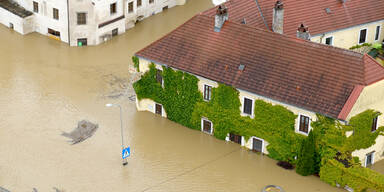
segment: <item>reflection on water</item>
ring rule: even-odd
[[[250,152],[235,144],[221,141],[200,132],[188,129],[147,112],[136,112],[135,106],[118,87],[126,88],[126,82],[129,78],[128,69],[133,53],[159,38],[187,20],[195,14],[213,5],[209,0],[190,0],[187,5],[174,8],[145,20],[129,31],[104,44],[94,47],[72,47],[37,34],[22,36],[0,25],[0,186],[15,192],[22,191],[30,191],[34,188],[41,192],[52,191],[54,187],[70,192],[143,191],[154,192],[205,191],[259,191],[268,184],[280,185],[287,191],[295,192],[306,191],[338,191],[313,176],[307,177],[298,176],[294,171],[284,170],[276,166],[274,161],[264,156]],[[60,133],[72,131],[83,118],[99,125],[98,129],[92,137],[76,145],[70,145]],[[126,142],[133,150],[127,167],[121,165],[121,149],[119,112],[118,108],[105,108],[105,103],[121,103],[123,107],[125,138]]]

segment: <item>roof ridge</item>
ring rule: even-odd
[[[187,24],[189,22],[196,17],[200,16],[203,14],[201,13],[203,12],[199,13],[195,15],[185,22],[169,32],[164,35],[160,38],[153,42],[141,49],[133,55],[136,56],[141,52],[142,52],[151,46],[155,44],[163,39],[167,37],[173,32]]]
[[[238,23],[231,20],[227,20],[226,22],[235,23],[233,24],[239,25],[250,28],[255,29],[261,31],[272,33],[277,35],[280,36],[297,41],[298,40],[303,42],[301,43],[305,43],[314,45],[318,45],[324,47],[338,50],[339,51],[347,52],[351,53],[357,57],[362,58],[363,58],[363,54],[347,49],[337,47],[320,43],[306,40],[295,37],[290,36],[286,34],[282,34],[278,33],[265,29],[249,25],[243,24]],[[200,12],[199,16],[210,17],[208,18],[213,18],[213,17],[208,15],[202,14]],[[189,21],[188,19],[187,23]]]

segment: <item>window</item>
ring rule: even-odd
[[[110,3],[110,13],[111,15],[116,13],[117,12],[116,7],[116,3],[112,3],[111,5]]]
[[[155,114],[162,115],[162,105],[161,104],[157,104],[156,102],[155,107]]]
[[[252,115],[252,109],[253,101],[254,100],[250,99],[244,97],[243,109],[243,113],[248,115]]]
[[[263,141],[264,140],[253,137],[252,140],[252,150],[258,152],[263,152]]]
[[[114,29],[112,31],[112,37],[119,35],[118,34],[118,28]]]
[[[327,37],[325,41],[325,44],[329,45],[333,45],[333,37]]]
[[[77,13],[77,24],[80,25],[86,25],[87,21],[86,20],[87,14],[85,13]]]
[[[154,0],[149,0],[149,4],[150,4],[154,3]]]
[[[137,0],[137,7],[140,7],[142,4],[142,0]]]
[[[55,8],[53,8],[53,17],[54,19],[59,20],[59,10]]]
[[[162,71],[157,69],[156,74],[156,79],[158,83],[162,84],[163,83],[162,72]]]
[[[134,10],[133,6],[133,2],[130,2],[128,5],[128,13],[132,13]]]
[[[209,134],[213,134],[213,129],[212,122],[204,118],[202,118],[202,126],[201,124],[202,128],[202,131]]]
[[[208,101],[211,100],[212,86],[206,85],[204,85],[204,100]]]
[[[377,26],[376,29],[375,37],[375,41],[379,40],[380,34],[380,32],[381,26]]]
[[[373,120],[371,130],[373,132],[377,130],[378,118],[379,117],[375,117]]]
[[[48,28],[48,33],[57,37],[60,37],[60,32],[58,31],[56,31],[52,29]]]
[[[365,166],[366,167],[371,166],[374,162],[374,152],[372,152],[367,154],[366,153]]]
[[[360,29],[359,40],[359,44],[362,44],[366,42],[367,34],[367,29],[362,29],[361,31]]]
[[[309,117],[302,115],[300,115],[299,130],[299,131],[307,134],[309,133],[309,129],[310,121]]]
[[[242,139],[242,136],[231,133],[229,135],[229,140],[235,143],[237,143],[241,145],[242,141],[241,143]]]
[[[39,7],[37,2],[33,1],[33,11],[36,13],[40,12],[39,11]]]

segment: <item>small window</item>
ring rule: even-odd
[[[244,98],[243,109],[243,113],[248,115],[252,115],[252,107],[253,103],[252,99]]]
[[[142,0],[137,0],[137,7],[143,6],[142,5]]]
[[[55,8],[53,8],[53,17],[54,19],[59,20],[59,10]]]
[[[161,104],[157,104],[156,102],[155,107],[155,114],[162,115],[162,105]]]
[[[374,161],[374,152],[372,152],[367,154],[366,153],[365,166],[365,167],[369,167],[369,166],[373,165]]]
[[[208,101],[211,100],[212,88],[212,86],[206,85],[204,85],[204,100]]]
[[[80,25],[86,25],[87,21],[86,20],[87,14],[85,13],[77,13],[77,24]]]
[[[229,135],[229,140],[235,143],[237,143],[241,145],[242,136],[231,133]]]
[[[116,3],[112,3],[111,5],[110,3],[110,13],[111,15],[116,13],[117,11],[116,7]]]
[[[380,34],[381,26],[377,26],[376,29],[375,37],[375,41],[379,40]]]
[[[150,4],[154,3],[154,0],[149,0],[149,4]]]
[[[128,5],[128,13],[132,13],[134,11],[133,2],[130,2]]]
[[[48,28],[48,33],[55,36],[60,38],[60,32],[58,31],[53,30],[53,29]]]
[[[118,28],[112,30],[112,35],[113,37],[118,35]]]
[[[377,130],[378,118],[379,117],[375,117],[373,120],[371,130],[373,132]]]
[[[325,44],[329,45],[333,45],[333,37],[327,37],[325,41]]]
[[[310,121],[309,117],[302,115],[300,115],[299,130],[299,131],[307,134],[309,133],[309,129]]]
[[[202,131],[206,133],[211,134],[213,133],[213,127],[212,122],[208,120],[203,118],[202,121]]]
[[[366,42],[367,34],[367,29],[362,29],[361,31],[360,29],[359,40],[359,44],[362,44]]]
[[[263,152],[263,140],[257,138],[253,138],[252,141],[252,150],[258,152]]]
[[[36,13],[40,12],[39,11],[39,6],[37,2],[33,1],[33,11]]]
[[[161,70],[157,70],[156,73],[156,78],[157,82],[161,84],[162,86],[163,80],[162,75],[162,71]]]

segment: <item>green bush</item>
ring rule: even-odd
[[[134,65],[135,69],[136,67],[137,72],[140,72],[139,65],[139,58],[135,56],[132,56],[132,61]]]
[[[301,175],[304,176],[311,175],[315,173],[316,171],[316,155],[315,140],[314,135],[312,131],[310,131],[310,132],[307,138],[306,138],[301,146],[301,149],[299,154],[296,168],[296,172]]]

